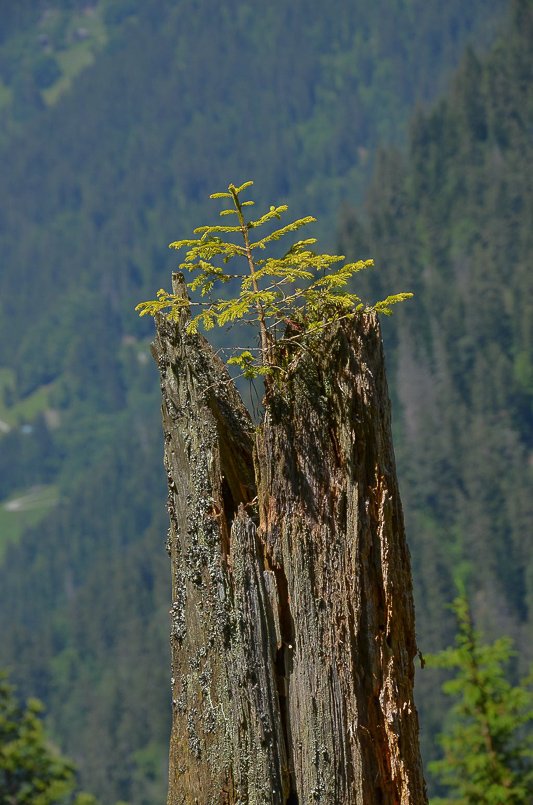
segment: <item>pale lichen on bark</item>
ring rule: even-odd
[[[172,657],[173,722],[170,757],[169,803],[328,803],[386,804],[427,802],[418,745],[418,722],[413,700],[415,641],[410,567],[394,461],[384,360],[377,318],[366,315],[351,323],[335,324],[312,350],[302,350],[288,377],[267,379],[263,425],[256,430],[224,367],[203,336],[185,333],[186,312],[177,326],[157,317],[157,339],[153,351],[161,376],[165,461],[168,479],[173,594],[171,635]],[[174,292],[186,293],[183,281],[175,274]]]

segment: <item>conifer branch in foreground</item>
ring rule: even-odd
[[[206,330],[241,321],[259,326],[261,347],[257,348],[235,348],[227,363],[237,365],[248,379],[274,371],[272,344],[286,340],[300,347],[336,321],[353,317],[357,312],[368,313],[375,312],[391,315],[393,305],[413,295],[409,293],[394,294],[372,305],[367,305],[355,294],[345,289],[353,275],[373,265],[373,259],[344,264],[345,256],[318,254],[310,247],[317,241],[313,238],[296,241],[283,256],[256,259],[255,254],[266,249],[268,245],[317,220],[310,216],[304,217],[271,232],[255,242],[250,241],[250,232],[280,218],[288,209],[286,205],[272,207],[257,220],[245,221],[243,209],[254,204],[251,200],[241,201],[240,195],[254,183],[249,181],[238,187],[230,183],[227,192],[211,194],[210,199],[229,199],[234,206],[219,213],[223,217],[235,214],[239,225],[202,226],[193,231],[200,238],[180,240],[170,244],[170,248],[188,248],[184,262],[179,267],[197,275],[188,285],[192,292],[199,290],[208,301],[188,301],[162,289],[158,291],[156,300],[141,303],[136,308],[142,315],[153,315],[169,307],[168,320],[176,321],[181,310],[190,304],[193,311],[200,309],[187,324],[187,332],[196,332],[200,325]],[[240,296],[230,299],[213,299],[211,293],[217,283],[226,283],[240,279]],[[233,258],[240,258],[246,262],[245,272],[231,273],[224,268]],[[297,334],[287,339],[277,338],[277,328],[281,325],[291,324]],[[232,242],[232,238],[242,239],[242,245]]]

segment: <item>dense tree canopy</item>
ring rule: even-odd
[[[39,699],[30,699],[25,708],[18,705],[15,698],[13,686],[8,683],[4,674],[0,675],[0,805],[93,805],[97,805],[95,798],[85,793],[74,793],[77,788],[73,764],[61,756],[58,751],[48,744],[41,716],[43,707]]]
[[[518,686],[512,686],[507,677],[509,661],[515,653],[509,638],[501,638],[490,644],[484,644],[480,633],[474,629],[466,596],[455,599],[452,607],[458,620],[458,632],[454,647],[427,658],[431,666],[454,670],[454,678],[444,683],[444,692],[455,699],[447,719],[445,729],[439,740],[445,756],[429,765],[433,772],[439,776],[451,791],[451,798],[432,800],[431,805],[447,805],[476,803],[480,805],[522,805],[533,797],[533,735],[531,729],[533,718],[533,695],[530,689],[532,679],[531,675]]]
[[[4,551],[0,574],[0,662],[14,666],[18,685],[46,701],[52,734],[79,764],[86,786],[108,800],[153,805],[164,801],[169,715],[167,628],[169,573],[163,546],[166,531],[156,371],[146,353],[151,325],[135,315],[134,305],[167,283],[175,261],[167,243],[205,217],[209,190],[253,175],[264,199],[288,200],[295,217],[311,212],[321,221],[324,247],[331,247],[340,200],[358,202],[372,173],[379,142],[405,142],[405,126],[416,102],[427,102],[442,92],[467,42],[486,47],[505,16],[506,0],[367,2],[251,2],[228,6],[208,0],[108,0],[95,3],[63,0],[44,18],[39,3],[3,3],[0,54],[0,415],[0,467],[0,499],[21,495],[36,485],[56,486],[60,503],[37,523],[32,512],[20,512],[21,540]],[[453,631],[451,620],[441,615],[456,567],[475,567],[478,610],[489,590],[495,590],[494,623],[523,641],[529,627],[529,546],[523,537],[531,523],[527,490],[532,378],[529,356],[528,190],[525,177],[529,163],[528,2],[520,3],[517,31],[486,60],[472,53],[464,63],[450,93],[433,112],[416,117],[408,165],[388,151],[378,158],[366,232],[350,217],[341,252],[376,259],[375,288],[362,301],[384,298],[377,285],[415,291],[418,304],[388,337],[394,401],[403,418],[398,431],[400,460],[415,564],[420,638],[436,650]],[[83,63],[82,43],[93,42],[91,66],[74,74]],[[427,710],[424,735],[432,737],[440,722],[437,708],[435,721]],[[45,71],[42,52],[56,60],[62,72]],[[10,527],[2,507],[0,529]]]
[[[490,638],[507,633],[517,641],[524,666],[532,660],[533,500],[531,495],[533,434],[533,379],[531,359],[533,343],[532,194],[533,144],[529,134],[533,121],[533,6],[530,0],[520,0],[513,5],[513,30],[483,60],[468,50],[446,96],[428,113],[419,112],[412,122],[409,158],[387,149],[378,156],[376,176],[368,195],[365,221],[346,213],[341,247],[347,254],[372,255],[378,268],[368,293],[379,294],[382,283],[405,282],[415,295],[408,314],[401,310],[385,328],[387,352],[395,405],[395,441],[414,565],[418,624],[421,645],[434,651],[451,641],[454,623],[443,607],[453,597],[454,583],[468,580],[473,591],[472,604],[475,620]],[[426,753],[447,705],[430,699],[428,675],[418,677]]]

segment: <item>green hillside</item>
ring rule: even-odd
[[[379,269],[366,292],[379,294],[381,280],[386,287],[402,286],[415,292],[415,298],[384,328],[395,419],[395,444],[414,566],[418,632],[423,650],[433,651],[451,643],[452,615],[443,606],[454,598],[454,581],[466,582],[477,626],[492,637],[508,634],[518,642],[520,671],[526,671],[533,658],[533,295],[533,189],[533,3],[521,0],[513,4],[513,32],[497,43],[485,59],[468,50],[445,98],[429,114],[418,113],[412,122],[409,154],[405,160],[394,150],[381,151],[363,220],[346,210],[342,238],[345,248],[363,258],[372,254]],[[426,754],[430,755],[432,738],[441,721],[443,704],[436,701],[433,675],[421,672],[418,680]]]
[[[0,665],[10,665],[18,687],[45,700],[54,738],[81,768],[83,786],[111,804],[120,799],[138,805],[164,802],[169,713],[167,624],[170,577],[164,543],[167,530],[157,374],[147,350],[152,324],[136,316],[134,306],[168,283],[176,259],[166,245],[210,217],[209,192],[254,177],[257,202],[290,204],[290,215],[316,214],[324,249],[333,244],[340,202],[358,203],[372,175],[379,142],[403,144],[415,104],[430,101],[442,92],[468,41],[486,48],[504,22],[507,2],[412,0],[351,3],[347,0],[239,3],[231,9],[208,0],[168,0],[47,3],[44,23],[60,32],[43,30],[44,4],[0,2],[0,11],[9,22],[0,39],[0,182],[0,517],[2,561],[0,568]],[[399,321],[408,333],[421,331],[432,345],[432,315],[421,303],[439,296],[440,285],[424,296],[422,269],[439,219],[429,190],[440,185],[430,174],[414,192],[408,169],[390,155],[380,157],[368,208],[384,209],[384,218],[367,237],[377,262],[399,270],[386,286],[414,289],[419,301]],[[432,615],[444,624],[428,648],[441,648],[440,636],[448,634],[440,604],[450,596],[450,571],[458,536],[448,552],[428,542],[419,524],[428,518],[428,533],[447,533],[447,521],[438,519],[449,498],[441,498],[439,468],[425,472],[441,448],[429,448],[431,422],[411,456],[410,431],[399,431],[399,449],[417,576],[419,625],[426,638]],[[389,186],[389,173],[422,203],[427,180],[428,233],[410,230],[401,216],[395,225],[410,237],[389,252],[385,223],[398,216]],[[5,504],[28,496],[35,487],[51,492],[23,524]],[[31,66],[38,36],[49,37],[44,50],[60,67]],[[417,503],[417,461],[422,469],[435,509]],[[417,235],[424,242],[405,272],[397,260]],[[392,378],[395,405],[405,407],[405,389]],[[423,174],[441,159],[436,139],[432,160],[421,156]],[[93,27],[89,36],[75,37],[88,10]],[[392,360],[399,361],[401,338],[389,335]],[[476,163],[465,156],[467,186]],[[519,358],[517,371],[528,378],[527,359]]]
[[[322,234],[332,242],[340,199],[358,200],[371,173],[375,147],[384,138],[401,141],[413,103],[431,97],[442,87],[468,38],[489,39],[506,3],[494,2],[488,15],[483,2],[445,4],[408,1],[392,7],[388,0],[355,5],[344,0],[263,4],[257,0],[230,10],[209,0],[155,0],[136,9],[89,70],[82,71],[73,87],[55,105],[34,117],[0,155],[0,247],[5,260],[0,278],[1,319],[0,364],[17,368],[22,395],[64,370],[66,355],[58,346],[71,331],[79,309],[107,300],[125,332],[139,331],[132,304],[166,279],[172,262],[165,246],[201,217],[211,189],[252,176],[264,202],[290,200],[294,216],[311,212],[322,221]],[[42,362],[28,360],[36,344],[47,351]],[[30,332],[18,312],[23,308],[32,321]]]

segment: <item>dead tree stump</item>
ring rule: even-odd
[[[303,350],[284,379],[267,379],[263,424],[255,428],[223,365],[203,336],[185,334],[186,312],[177,326],[159,314],[153,354],[160,370],[170,526],[167,544],[172,564],[172,725],[168,805],[235,803],[255,805],[311,805],[421,805],[427,802],[418,742],[418,720],[413,698],[415,639],[411,573],[395,467],[384,357],[377,317],[364,316],[350,323],[336,323],[312,350]],[[187,294],[182,276],[174,274],[174,293]]]

